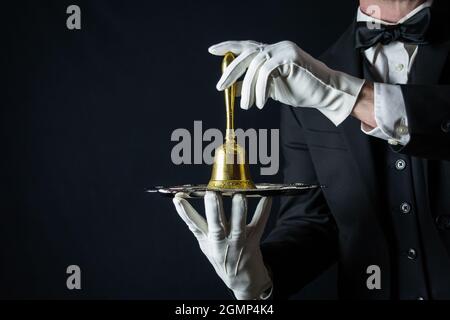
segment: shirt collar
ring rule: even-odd
[[[393,23],[387,22],[370,16],[361,11],[360,7],[358,7],[357,14],[357,21],[360,22],[367,22],[378,23],[388,25],[394,25],[402,23],[410,18],[420,11],[426,8],[431,7],[433,0],[428,0],[410,12],[405,16],[398,21],[399,22]]]

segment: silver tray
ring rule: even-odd
[[[282,196],[293,196],[301,194],[309,190],[323,187],[319,185],[299,183],[283,184],[261,183],[256,184],[256,189],[215,189],[211,191],[220,192],[224,196],[231,196],[236,193],[240,193],[244,194],[248,197]],[[185,185],[175,186],[169,187],[157,186],[151,189],[147,190],[147,192],[160,194],[164,196],[173,197],[178,193],[181,193],[184,198],[200,198],[204,197],[205,193],[208,189],[206,184],[192,185],[194,184],[187,184]]]

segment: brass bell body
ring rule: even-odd
[[[248,165],[246,160],[245,151],[236,141],[234,130],[234,106],[236,91],[236,85],[234,84],[225,90],[225,98],[227,125],[225,143],[216,149],[214,159],[211,179],[208,184],[207,188],[212,190],[217,189],[254,189],[256,188],[250,177]],[[222,64],[222,73],[226,68],[234,59],[234,55],[229,52],[224,56]]]

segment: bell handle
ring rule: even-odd
[[[226,111],[226,141],[234,140],[235,136],[234,131],[234,108],[236,93],[236,85],[235,83],[230,86],[224,90],[225,103]],[[225,70],[231,63],[235,58],[234,54],[228,51],[224,56],[222,63],[222,74]]]

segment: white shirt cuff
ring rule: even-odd
[[[400,86],[381,83],[374,83],[374,113],[377,126],[373,130],[366,131],[361,124],[361,130],[366,134],[388,141],[389,144],[396,145],[400,144],[405,145],[409,142],[410,138],[408,130],[408,122],[406,112],[405,104]]]

